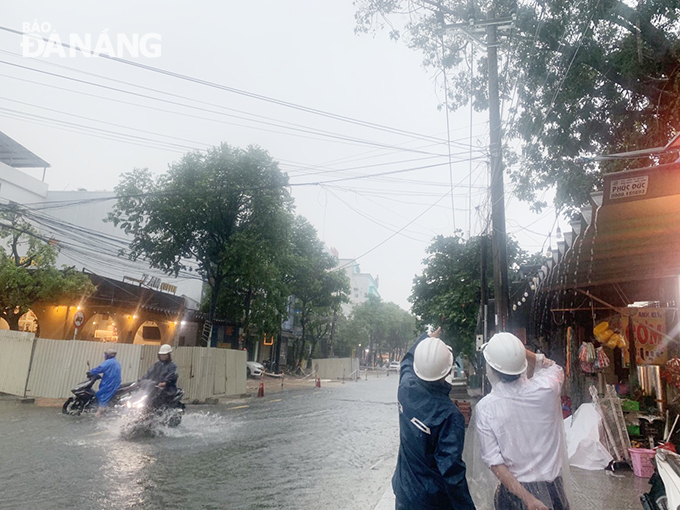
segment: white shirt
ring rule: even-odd
[[[516,381],[506,383],[500,382],[495,384],[490,394],[484,397],[476,406],[476,426],[479,437],[482,459],[487,466],[504,464],[519,482],[553,481],[559,475],[563,465],[563,426],[561,416],[560,398],[564,375],[562,368],[555,364],[544,368],[541,360],[537,360],[534,376],[528,380],[525,373]]]

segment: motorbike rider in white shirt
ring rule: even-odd
[[[569,510],[569,503],[565,493],[562,475],[563,465],[564,438],[560,407],[560,398],[564,375],[562,368],[542,355],[526,350],[522,342],[514,335],[504,332],[494,335],[484,347],[483,353],[487,364],[487,375],[493,386],[491,393],[484,397],[476,406],[476,427],[482,459],[501,483],[495,492],[494,503],[496,510]],[[534,375],[527,379],[527,369]]]

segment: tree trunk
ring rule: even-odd
[[[314,357],[314,354],[318,339],[316,336],[313,336],[310,346],[310,353],[309,358],[310,362],[307,364],[311,363],[311,359]]]
[[[213,284],[211,287],[210,301],[209,316],[209,320],[211,324],[214,324],[218,299],[222,281],[221,279],[213,279]],[[217,330],[214,328],[212,328],[211,333],[211,337],[208,341],[208,345],[211,346],[212,344],[212,339],[213,333]]]
[[[336,324],[337,320],[337,308],[334,308],[333,313],[333,317],[331,326],[330,337],[328,343],[328,348],[326,354],[327,357],[333,355],[334,351],[333,347],[334,341]]]
[[[252,302],[252,292],[249,287],[244,300],[244,318],[242,328],[243,326],[243,342],[247,349],[249,337],[250,315],[251,306]]]
[[[299,345],[299,350],[297,356],[297,365],[301,367],[302,363],[304,348],[306,344],[306,342],[304,338],[302,338]]]
[[[11,313],[3,312],[1,316],[8,324],[10,330],[15,331],[19,331],[19,320],[21,316],[20,314],[16,314],[12,312]]]
[[[307,317],[306,302],[302,302],[302,311],[300,319],[301,331],[301,337],[300,350],[298,354],[298,362],[301,366],[302,363],[303,355],[307,337]]]

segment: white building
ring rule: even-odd
[[[369,273],[362,273],[359,265],[357,261],[353,259],[344,259],[338,258],[338,267],[343,269],[346,273],[350,281],[350,302],[342,305],[342,311],[345,316],[349,316],[353,308],[357,305],[366,302],[371,295],[380,298],[379,288],[379,281],[377,277],[375,278]]]
[[[24,172],[19,168],[48,168],[49,164],[0,131],[0,203],[15,202],[26,207],[40,217],[40,222],[31,221],[44,236],[54,239],[60,249],[57,267],[64,265],[122,281],[153,281],[159,283],[158,288],[165,283],[164,289],[171,289],[173,294],[184,296],[197,303],[201,301],[202,283],[196,275],[174,278],[151,268],[145,261],[132,261],[119,255],[118,251],[126,246],[130,240],[121,230],[105,220],[115,204],[115,193],[111,191],[52,191],[48,189],[48,184]]]
[[[43,306],[32,312],[29,319],[22,317],[29,327],[40,327],[43,334],[59,334],[64,330],[63,336],[84,339],[156,344],[162,341],[174,341],[180,345],[193,345],[200,314],[196,313],[202,294],[203,283],[197,274],[187,273],[175,278],[153,269],[143,260],[132,261],[118,252],[127,247],[130,239],[124,232],[105,220],[115,204],[115,193],[108,191],[50,191],[44,180],[45,170],[49,164],[8,136],[0,132],[0,210],[11,202],[23,206],[25,219],[35,227],[41,237],[60,248],[56,267],[73,267],[107,279],[99,286],[111,290],[111,302],[103,305],[99,296],[99,305],[85,312],[85,324],[74,332],[72,321],[77,310],[75,305],[57,307]],[[43,180],[37,179],[22,169],[43,168]],[[133,305],[132,311],[125,311],[123,301]],[[50,326],[60,321],[65,327],[56,329]],[[64,315],[59,321],[53,317],[57,313]],[[177,313],[191,319],[184,322]],[[114,293],[122,293],[122,298],[118,295],[114,300]],[[135,309],[134,299],[142,299],[138,302]],[[3,320],[0,327],[7,327]]]

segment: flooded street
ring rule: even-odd
[[[396,400],[397,376],[356,382],[330,384],[320,389],[283,392],[216,406],[191,406],[178,429],[167,429],[164,436],[128,441],[120,438],[120,418],[96,419],[92,416],[70,417],[61,414],[60,409],[23,405],[14,400],[0,400],[0,508],[80,509],[165,508],[245,509],[286,508],[372,509],[386,488],[395,462],[398,443],[398,425]]]

